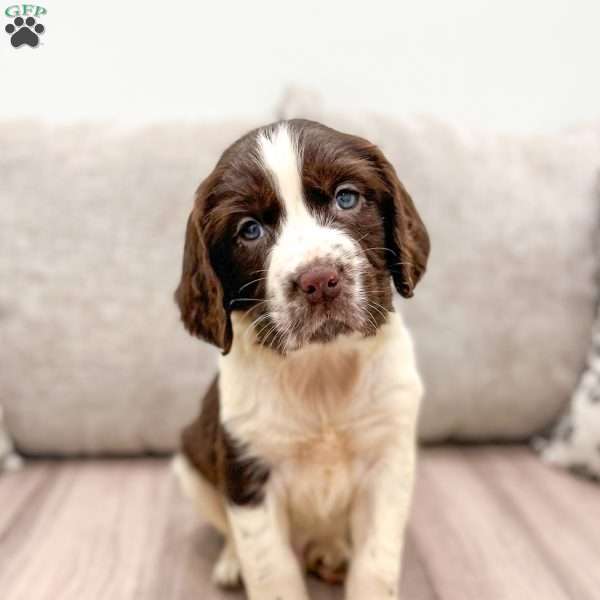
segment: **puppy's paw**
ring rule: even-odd
[[[360,562],[353,559],[353,562],[351,571],[346,582],[346,600],[363,600],[368,598],[370,600],[399,600],[399,573],[387,569],[383,571],[367,567],[361,568]]]
[[[215,584],[221,588],[230,589],[241,586],[241,567],[236,552],[232,545],[228,543],[223,549],[220,556],[215,565],[212,574],[212,579]]]
[[[318,542],[308,545],[305,554],[305,559],[306,569],[310,574],[314,575],[329,584],[335,585],[339,585],[343,583],[346,575],[349,557],[349,550],[343,542],[339,541],[328,544]]]

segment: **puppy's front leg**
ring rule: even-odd
[[[240,562],[246,591],[249,600],[308,600],[305,584],[298,560],[291,547],[288,537],[288,524],[284,509],[268,486],[263,500],[258,504],[238,506],[233,504],[228,507],[228,515],[233,533]]]
[[[353,547],[353,555],[347,583],[346,600],[392,600],[398,597],[398,591],[405,525],[408,517],[413,485],[416,448],[412,436],[407,436],[407,440],[388,450],[373,468],[365,484],[359,492],[353,507],[351,524]]]

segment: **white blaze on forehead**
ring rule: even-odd
[[[302,156],[297,137],[284,122],[276,126],[272,131],[259,133],[257,141],[260,160],[263,166],[268,173],[276,189],[278,197],[285,207],[286,218],[291,219],[308,216],[308,212],[304,203],[304,199],[301,174],[302,168]]]
[[[271,249],[267,265],[266,287],[271,316],[277,325],[284,328],[289,325],[289,299],[287,295],[291,278],[297,277],[302,270],[317,262],[325,261],[334,265],[342,264],[347,274],[353,275],[355,281],[348,293],[355,305],[360,301],[360,259],[357,245],[348,234],[330,223],[322,223],[309,212],[305,203],[302,181],[302,153],[296,133],[285,123],[280,123],[273,130],[260,132],[257,137],[258,160],[273,183],[275,190],[284,210],[281,227],[277,230],[277,238]]]

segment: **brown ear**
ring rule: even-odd
[[[386,243],[395,252],[396,256],[389,255],[388,262],[395,286],[399,293],[406,298],[412,297],[417,284],[425,272],[430,249],[430,242],[428,233],[418,213],[410,196],[399,179],[393,166],[389,163],[380,150],[376,149],[378,162],[385,182],[387,199],[387,204],[384,208],[384,213],[387,224]]]
[[[232,329],[230,317],[224,306],[224,293],[221,283],[212,266],[198,217],[197,206],[190,215],[187,224],[181,280],[175,294],[175,298],[180,310],[182,320],[187,330],[192,334],[222,349],[224,354],[228,353],[231,347],[232,339]]]

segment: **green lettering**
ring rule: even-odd
[[[18,5],[13,5],[8,7],[7,7],[5,11],[5,15],[8,17],[14,17],[19,16],[20,13]]]

